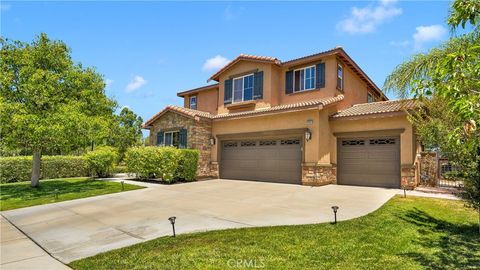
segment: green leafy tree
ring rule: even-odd
[[[94,142],[103,142],[109,135],[109,130],[114,120],[113,113],[116,107],[116,103],[107,97],[104,92],[105,84],[101,76],[93,68],[85,68],[80,64],[76,64],[72,61],[69,49],[65,43],[49,39],[46,34],[42,33],[30,44],[1,38],[0,63],[0,136],[3,145],[13,148],[29,148],[33,154],[31,183],[33,187],[39,186],[40,165],[42,153],[54,149],[64,152],[69,152],[81,146],[90,145]]]
[[[118,148],[119,154],[119,159],[123,160],[126,151],[129,147],[142,145],[142,127],[143,119],[128,108],[124,107],[120,112],[120,114],[116,117],[117,121],[116,131],[113,140],[113,145]]]
[[[471,25],[472,31],[466,34],[455,36],[437,48],[432,49],[428,53],[415,55],[409,60],[399,65],[387,78],[384,85],[384,89],[395,92],[402,97],[407,97],[412,95],[422,101],[422,108],[409,117],[423,142],[429,147],[438,149],[454,163],[460,166],[461,170],[457,176],[463,179],[465,184],[464,198],[468,204],[478,209],[480,218],[480,130],[477,126],[480,121],[480,0],[455,0],[452,4],[448,20],[453,34],[460,25],[463,29]]]

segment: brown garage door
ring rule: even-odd
[[[272,139],[248,140],[222,141],[222,148],[220,170],[220,177],[226,179],[236,179],[298,184],[301,183],[301,140],[296,138],[291,139]]]
[[[391,187],[398,188],[400,185],[400,141],[399,137],[392,137],[343,138],[338,139],[338,183],[348,185],[374,186],[383,187]]]

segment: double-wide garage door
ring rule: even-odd
[[[298,184],[301,183],[301,162],[302,158],[301,145],[301,140],[298,138],[286,138],[282,139],[263,139],[241,140],[222,141],[222,146],[220,170],[220,177],[226,179],[236,179]]]
[[[338,139],[338,177],[337,181],[339,184],[368,186],[391,187],[396,188],[400,186],[400,137],[391,136],[389,137],[376,137],[354,138],[342,138]]]

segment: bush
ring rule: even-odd
[[[88,169],[85,160],[82,156],[42,156],[40,179],[49,179],[56,178],[75,177],[88,176]],[[18,156],[16,157],[4,157],[0,158],[0,183],[5,183],[26,181],[30,181],[32,170],[32,156]]]
[[[135,173],[141,178],[161,178],[162,181],[169,183],[179,179],[184,180],[191,181],[195,179],[195,175],[198,162],[198,157],[199,155],[197,150],[177,149],[170,147],[162,147],[150,146],[148,147],[134,147],[127,150],[125,157],[125,162],[128,172]]]
[[[105,147],[100,147],[94,150],[89,152],[84,155],[86,161],[89,169],[92,173],[99,177],[108,177],[112,171],[116,162],[118,158],[118,153],[115,148],[111,147],[103,146]]]
[[[191,149],[182,149],[178,151],[179,156],[178,161],[178,167],[175,176],[175,178],[186,181],[191,181],[195,180],[196,173],[199,159],[199,151]]]

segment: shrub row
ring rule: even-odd
[[[112,172],[114,168],[116,161],[118,158],[118,152],[114,147],[103,146],[105,147],[100,147],[96,149],[85,154],[84,156],[91,174],[100,177],[108,177]]]
[[[128,172],[136,173],[139,178],[149,178],[160,179],[165,182],[172,182],[177,180],[190,181],[195,180],[196,172],[199,158],[199,154],[198,150],[184,149],[178,149],[170,147],[162,147],[151,146],[147,147],[134,147],[127,150],[125,157],[125,162]]]
[[[43,156],[42,158],[40,179],[47,179],[56,178],[73,177],[88,176],[89,174],[88,166],[84,157],[78,156]],[[32,167],[32,156],[18,156],[16,157],[4,157],[0,158],[0,183],[4,183],[25,181],[29,181],[31,177]]]

